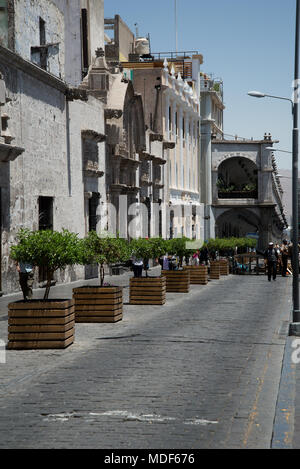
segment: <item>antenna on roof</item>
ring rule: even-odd
[[[135,25],[136,29],[136,38],[140,37],[139,36],[138,25],[138,23],[133,24]]]

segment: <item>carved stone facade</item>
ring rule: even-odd
[[[0,146],[1,232],[1,290],[6,293],[20,290],[15,266],[9,256],[10,249],[20,228],[60,230],[66,228],[83,236],[99,222],[101,202],[106,200],[105,173],[105,139],[104,102],[76,87],[81,81],[81,45],[76,38],[80,38],[80,17],[82,8],[103,8],[103,1],[90,1],[88,5],[81,5],[79,0],[68,2],[60,0],[36,2],[37,8],[25,9],[30,2],[23,0],[9,3],[13,6],[10,14],[15,16],[8,21],[18,23],[22,13],[28,15],[28,22],[12,36],[6,47],[0,46],[0,111],[1,117]],[[45,29],[46,41],[54,41],[54,34],[60,34],[58,39],[60,52],[64,51],[65,55],[54,55],[45,68],[27,53],[36,45],[36,33],[42,25]],[[56,274],[55,281],[60,282],[74,280],[91,276],[91,271],[78,266]],[[90,31],[99,48],[103,47],[104,26],[102,21],[102,43],[101,34]],[[43,284],[43,272],[36,272],[35,287]],[[26,37],[27,50],[23,52],[21,41]],[[54,68],[54,58],[60,57],[59,68]],[[45,22],[44,27],[40,21],[41,15]],[[90,51],[90,57],[94,56],[95,52]]]
[[[266,137],[262,140],[256,141],[252,140],[244,141],[213,140],[212,145],[212,211],[214,219],[216,236],[223,237],[243,237],[250,233],[257,235],[258,239],[258,249],[263,250],[270,241],[281,241],[283,229],[288,227],[282,202],[282,190],[279,179],[276,175],[277,171],[271,150],[266,149],[274,143],[271,138]]]

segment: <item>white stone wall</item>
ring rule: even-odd
[[[18,290],[18,281],[14,266],[9,257],[10,246],[15,240],[15,236],[20,228],[38,229],[38,202],[39,196],[53,197],[53,230],[60,230],[64,228],[77,233],[81,236],[85,236],[84,191],[82,165],[81,134],[82,129],[90,129],[104,134],[104,121],[103,104],[91,96],[88,102],[76,101],[67,103],[64,93],[43,83],[20,70],[10,70],[10,74],[0,68],[4,75],[11,102],[7,103],[3,109],[9,116],[10,133],[17,138],[12,143],[25,149],[24,153],[11,163],[2,163],[0,182],[3,196],[2,204],[5,208],[5,199],[10,207],[4,217],[2,240],[2,290],[6,293]],[[64,273],[58,274],[58,280],[65,281],[83,277],[83,267],[69,268]],[[106,200],[104,178],[94,181],[103,199]],[[105,172],[104,143],[99,143],[99,162]]]
[[[47,70],[51,73],[59,77],[64,78],[65,57],[64,34],[64,18],[63,14],[51,0],[20,0],[15,3],[15,52],[27,60],[31,60],[31,47],[40,46],[39,27],[39,19],[41,17],[45,21],[46,43],[59,43],[58,47],[53,47],[49,48],[48,61],[48,66]]]
[[[78,86],[82,82],[81,49],[81,31],[80,16],[81,12],[80,7],[80,0],[52,0],[63,14],[64,16],[64,32],[65,54],[65,68],[63,77],[67,83],[74,86]]]

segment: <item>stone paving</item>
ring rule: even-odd
[[[145,449],[258,448],[270,448],[281,370],[291,306],[291,279],[280,278],[270,284],[265,276],[228,276],[209,282],[207,286],[193,285],[189,294],[167,293],[167,303],[163,306],[133,306],[128,304],[128,274],[111,279],[125,288],[124,320],[115,324],[76,324],[75,343],[66,350],[22,351],[6,351],[6,364],[0,364],[0,448],[96,448]],[[7,340],[7,303],[17,298],[13,296],[0,299],[0,339]],[[52,288],[51,297],[70,297],[72,288],[82,282]],[[42,296],[39,290],[34,297]]]

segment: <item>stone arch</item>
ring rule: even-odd
[[[259,216],[253,211],[249,209],[239,207],[239,208],[230,209],[225,211],[217,217],[216,222],[216,237],[222,238],[233,237],[245,237],[247,233],[262,233],[262,222]]]
[[[230,193],[231,197],[235,195],[238,197],[250,197],[257,198],[258,184],[258,168],[255,162],[252,160],[243,156],[235,156],[222,161],[218,166],[217,183],[219,192],[226,196],[226,193]]]

